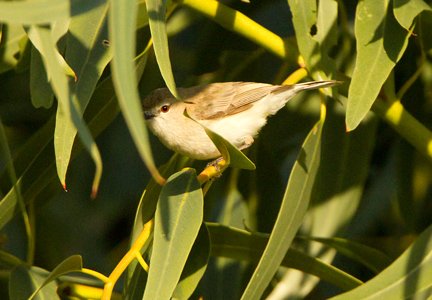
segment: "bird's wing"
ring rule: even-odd
[[[192,118],[200,120],[215,119],[239,113],[248,109],[257,101],[271,93],[288,88],[288,86],[275,86],[270,84],[239,82],[231,82],[227,83],[217,83],[180,90],[182,100],[192,103],[187,108],[188,113]]]

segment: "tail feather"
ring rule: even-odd
[[[297,93],[303,90],[315,89],[329,87],[337,85],[342,83],[341,81],[333,80],[329,80],[327,81],[316,81],[301,83],[293,85],[294,91]]]

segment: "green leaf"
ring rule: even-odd
[[[0,22],[11,23],[16,23],[29,25],[34,24],[45,24],[54,22],[60,20],[66,19],[75,15],[85,13],[98,6],[101,2],[93,1],[74,1],[58,0],[54,1],[50,0],[39,0],[37,1],[21,1],[17,2],[5,1],[0,1]]]
[[[75,71],[76,77],[75,82],[70,82],[70,93],[72,93],[72,102],[76,104],[76,114],[81,119],[96,85],[104,69],[112,57],[110,48],[104,45],[104,40],[108,38],[107,17],[107,3],[103,0],[98,0],[104,4],[86,14],[84,14],[74,17],[71,21],[67,38],[66,51],[66,60]],[[62,107],[59,107],[59,111],[57,117],[55,135],[56,156],[61,158],[60,162],[57,166],[60,180],[65,186],[66,174],[69,165],[71,153],[77,131],[77,129],[71,117],[68,113],[62,113]],[[94,140],[88,141],[89,148],[94,147]]]
[[[132,0],[127,1],[113,0],[109,0],[109,26],[110,46],[113,52],[112,69],[112,75],[118,98],[119,104],[134,141],[143,160],[152,175],[159,184],[163,184],[165,180],[160,175],[155,167],[148,139],[148,133],[145,124],[139,96],[137,88],[137,81],[134,69],[133,59],[135,56],[135,37],[136,23],[129,20],[136,20],[137,8],[136,1]]]
[[[55,181],[56,173],[53,149],[51,145],[52,143],[55,119],[51,118],[48,122],[31,137],[19,150],[15,155],[14,162],[19,183],[26,204],[32,199],[36,198],[45,201],[49,201],[57,188],[61,186]],[[119,109],[111,76],[107,76],[97,87],[86,111],[84,117],[88,124],[93,136],[98,136],[115,118],[119,114]],[[0,185],[2,193],[7,195],[0,201],[0,229],[13,217],[16,212],[17,199],[15,189],[10,187],[5,179],[5,172],[0,178]],[[136,59],[136,75],[141,78],[147,59],[147,52],[145,52]],[[76,157],[83,149],[82,144],[78,141],[74,147],[72,154],[72,159]]]
[[[147,285],[144,294],[143,300],[154,299],[170,299],[179,280],[187,259],[197,235],[202,222],[203,214],[203,194],[194,169],[184,169],[184,170],[174,174],[167,181],[161,191],[155,217],[154,241],[151,258]]]
[[[75,255],[66,259],[57,266],[43,282],[37,288],[29,298],[29,300],[33,299],[36,294],[44,287],[57,278],[67,273],[79,271],[82,269],[82,261],[81,256],[77,255]]]
[[[357,41],[357,53],[356,64],[349,89],[346,118],[347,128],[350,131],[355,129],[370,109],[393,68],[402,56],[407,46],[410,34],[399,25],[393,15],[393,11],[389,6],[389,0],[381,1],[369,0],[365,0],[358,3],[356,14],[355,29],[355,33]]]
[[[245,155],[238,149],[229,142],[223,138],[223,137],[209,129],[197,121],[191,118],[185,110],[185,115],[199,124],[203,127],[207,134],[214,144],[219,151],[226,162],[226,165],[230,165],[231,167],[250,170],[254,170],[256,168],[253,162]]]
[[[338,34],[337,30],[338,14],[338,2],[334,0],[323,0],[318,2],[317,21],[316,19],[317,32],[314,38],[320,45],[325,55],[326,60],[330,60],[327,54],[329,50],[337,44]],[[332,68],[336,67],[334,64]]]
[[[15,256],[4,251],[0,250],[0,264],[1,264],[3,269],[12,269],[20,265],[24,265],[25,263]]]
[[[242,297],[243,300],[250,299],[257,299],[261,297],[280,265],[294,238],[301,224],[309,206],[310,199],[320,160],[321,135],[324,121],[320,120],[309,133],[305,140],[291,173],[280,210],[270,238],[265,250],[255,271]]]
[[[378,250],[362,244],[345,239],[339,238],[321,238],[315,237],[303,236],[299,238],[318,242],[324,244],[337,250],[338,252],[359,262],[371,270],[376,273],[380,272],[391,264],[392,260],[388,256],[382,252]]]
[[[72,120],[80,135],[81,140],[90,154],[96,166],[96,172],[93,187],[92,196],[95,196],[102,172],[102,163],[99,151],[87,127],[78,112],[79,103],[71,96],[65,72],[70,69],[56,48],[56,41],[69,26],[68,20],[64,20],[51,27],[31,26],[28,31],[28,35],[33,44],[40,51],[49,78],[51,82],[59,104],[57,111],[57,119],[67,118]],[[67,145],[62,138],[62,134],[56,130],[54,140],[58,175],[63,186],[66,190],[65,175],[69,161],[64,161],[62,155]]]
[[[330,298],[333,300],[340,300],[347,299],[351,300],[362,299],[425,299],[432,295],[432,276],[431,272],[432,268],[432,225],[426,229],[404,253],[386,269],[363,285],[349,292]]]
[[[393,0],[393,8],[395,17],[399,24],[407,30],[411,32],[414,20],[421,12],[426,11],[432,11],[432,8],[426,3],[422,0]]]
[[[10,299],[19,300],[28,300],[31,296],[43,283],[46,280],[46,276],[42,275],[38,272],[39,268],[33,267],[28,267],[24,265],[20,265],[11,271],[9,282],[9,289]],[[55,300],[60,299],[56,292],[58,286],[53,282],[47,284],[47,286],[36,295],[33,299],[38,300],[51,299]]]
[[[345,131],[344,108],[336,102],[328,102],[326,121],[323,128],[321,150],[321,159],[313,193],[311,207],[306,215],[300,231],[302,235],[322,237],[331,237],[343,235],[346,228],[350,223],[357,211],[364,189],[365,182],[369,172],[372,153],[376,137],[376,119],[371,116],[365,119],[356,130],[348,133]],[[285,287],[287,292],[295,292],[296,296],[307,296],[319,281],[318,277],[288,270],[279,284]],[[298,248],[323,262],[330,264],[336,254],[335,249],[329,249],[322,244],[303,241]]]
[[[249,170],[253,170],[256,168],[254,164],[250,159],[234,146],[226,140],[221,136],[207,128],[203,126],[207,134],[218,149],[226,161],[231,167]]]
[[[300,52],[306,63],[307,68],[311,73],[312,77],[317,80],[322,80],[333,77],[331,76],[337,73],[336,65],[332,59],[327,54],[328,49],[334,45],[336,36],[335,28],[337,21],[337,2],[333,0],[320,1],[320,6],[318,11],[316,0],[310,0],[300,1],[294,0],[288,0],[289,5],[293,16],[293,22],[296,33],[297,42]],[[317,16],[317,11],[320,14]]]
[[[193,245],[188,258],[185,265],[178,284],[175,289],[172,297],[175,299],[180,300],[184,299],[185,300],[189,299],[192,294],[195,290],[205,272],[208,262],[210,254],[210,239],[208,231],[205,223],[202,223],[197,237]]]
[[[52,106],[54,99],[54,93],[52,88],[49,82],[47,73],[43,63],[41,55],[36,48],[32,47],[31,52],[30,78],[30,91],[32,104],[37,108],[41,107],[48,108]]]
[[[17,24],[3,24],[0,36],[0,58],[1,56],[0,65],[0,74],[10,70],[14,68],[18,62],[16,55],[20,50],[19,42],[24,38],[25,38],[26,34],[21,25]],[[0,2],[1,4],[5,2]]]
[[[157,62],[162,75],[168,88],[173,95],[178,99],[180,99],[178,95],[169,57],[168,40],[166,26],[166,8],[167,0],[147,0],[146,3],[150,29],[153,40],[155,53]]]
[[[152,177],[142,195],[135,217],[133,229],[131,234],[130,243],[131,244],[136,241],[137,238],[143,229],[145,224],[153,218],[158,200],[162,187]],[[167,163],[159,167],[159,171],[164,178],[170,177],[173,173],[182,169],[185,165],[187,158],[176,153],[175,153]],[[135,293],[131,291],[138,289],[137,287],[129,282],[134,279],[131,277],[142,276],[138,274],[141,272],[142,268],[137,261],[132,261],[128,267],[126,276],[125,277],[125,288],[128,293]],[[144,253],[149,245],[146,243],[141,250],[141,253]]]
[[[269,234],[253,233],[239,229],[214,223],[207,223],[212,243],[211,246],[211,255],[214,257],[224,257],[256,263],[259,261],[269,239]],[[280,265],[287,268],[293,268],[318,277],[323,280],[333,284],[345,290],[350,290],[362,284],[362,282],[354,277],[338,269],[296,249],[289,248]]]

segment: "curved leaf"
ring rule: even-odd
[[[166,26],[166,8],[167,0],[147,0],[146,3],[150,29],[153,40],[155,53],[158,64],[162,75],[169,90],[176,98],[180,99],[177,91],[171,66],[170,57],[169,59],[168,40]]]
[[[137,9],[136,1],[132,0],[127,1],[115,0],[109,0],[109,23],[110,45],[113,51],[112,70],[113,79],[119,103],[127,124],[141,157],[152,175],[160,185],[166,181],[161,176],[155,166],[148,139],[148,132],[145,125],[140,99],[137,88],[137,81],[134,69],[133,59],[135,56],[135,36],[136,24],[130,20],[136,21]]]
[[[337,70],[336,65],[332,59],[327,54],[328,49],[332,47],[335,42],[336,35],[337,11],[337,2],[333,0],[326,0],[320,1],[320,6],[318,11],[317,6],[317,2],[313,0],[298,1],[294,0],[288,0],[289,5],[293,16],[293,22],[296,33],[297,42],[300,52],[306,63],[307,68],[311,73],[313,78],[317,80],[323,80],[332,77],[332,75],[337,74]]]
[[[351,291],[332,298],[334,300],[339,300],[350,299],[348,300],[365,299],[426,299],[432,295],[432,227],[430,225],[402,255],[387,268],[375,277],[363,285]]]
[[[347,130],[351,130],[355,129],[370,109],[378,95],[384,83],[387,79],[395,65],[399,61],[407,46],[410,33],[403,29],[397,22],[393,14],[393,10],[389,8],[389,0],[380,1],[372,0],[365,0],[358,3],[356,14],[355,29],[355,33],[357,41],[357,53],[356,64],[349,89],[346,118]]]
[[[173,299],[182,300],[182,299],[186,300],[189,299],[192,294],[195,290],[205,272],[208,262],[210,254],[210,240],[209,233],[206,226],[204,222],[203,222],[200,228],[199,232],[190,252],[190,253],[185,265],[178,284],[175,289],[173,293]]]
[[[71,21],[66,46],[66,60],[74,70],[76,75],[76,81],[70,83],[70,91],[72,94],[72,101],[77,103],[77,115],[82,117],[85,110],[96,85],[104,69],[112,57],[110,47],[104,46],[104,40],[108,39],[107,16],[107,4],[105,0],[99,0],[102,4],[88,13],[74,17]],[[61,160],[57,166],[60,180],[65,186],[66,174],[70,160],[71,153],[77,131],[77,129],[69,114],[59,112],[57,116],[55,135],[56,156],[61,157]],[[89,143],[94,145],[94,140]]]
[[[33,267],[28,267],[24,265],[20,265],[11,271],[9,282],[9,289],[10,299],[19,300],[28,300],[32,295],[43,283],[46,279],[46,276],[42,275],[38,272],[39,268]],[[38,293],[33,299],[38,300],[51,299],[56,300],[60,300],[60,297],[56,294],[57,285],[53,282],[47,284],[47,286]]]
[[[256,263],[258,262],[269,240],[269,234],[253,233],[236,228],[213,223],[207,223],[212,243],[211,248],[211,255],[214,257],[224,257]],[[345,290],[349,290],[359,286],[363,283],[354,277],[320,260],[293,248],[289,248],[280,265],[287,268],[293,268],[309,274],[314,275],[323,280],[331,283]]]
[[[161,191],[155,216],[154,240],[151,258],[147,285],[144,294],[143,300],[153,299],[170,299],[179,280],[187,259],[197,235],[202,222],[203,214],[203,194],[194,169],[184,169],[184,170],[174,174],[167,181]]]
[[[361,263],[368,268],[374,272],[378,273],[390,265],[392,261],[387,255],[382,252],[378,250],[362,244],[348,240],[340,238],[328,238],[308,237],[306,236],[301,238],[318,242],[326,245],[335,249],[340,253],[345,255]]]
[[[254,170],[255,166],[253,162],[242,152],[221,136],[190,117],[185,109],[185,115],[203,127],[206,133],[219,151],[226,162],[226,165],[230,165],[232,167],[236,167],[241,169]]]
[[[57,278],[67,273],[79,271],[82,269],[82,261],[81,256],[77,255],[75,255],[66,259],[57,266],[43,282],[38,287],[33,293],[31,297],[29,297],[29,300],[33,299],[34,296],[44,287]]]
[[[309,133],[305,140],[291,173],[280,210],[270,238],[265,250],[255,271],[241,299],[257,299],[261,297],[280,265],[294,238],[301,224],[309,206],[309,203],[320,160],[321,134],[324,121],[320,120]]]
[[[393,3],[394,14],[399,24],[407,30],[410,31],[413,24],[414,20],[421,12],[426,11],[432,11],[431,6],[426,3],[422,0],[409,0],[411,1],[403,0],[394,0]]]

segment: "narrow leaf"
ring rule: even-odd
[[[334,44],[335,34],[335,28],[337,20],[337,2],[333,0],[320,1],[320,15],[317,17],[317,2],[314,0],[299,1],[295,0],[288,0],[289,5],[293,16],[293,22],[296,34],[299,50],[306,63],[307,68],[311,73],[313,78],[317,80],[322,80],[333,77],[331,76],[337,73],[336,65],[332,59],[327,54],[328,49]]]
[[[166,180],[161,177],[154,163],[148,139],[148,133],[145,124],[139,96],[137,88],[137,81],[134,69],[133,59],[135,56],[135,23],[130,20],[136,20],[137,8],[136,1],[131,0],[127,1],[113,0],[109,0],[109,23],[110,45],[113,51],[112,70],[112,74],[117,94],[120,107],[135,143],[142,158],[150,172],[159,184],[163,184]]]
[[[16,23],[28,25],[35,24],[45,24],[54,22],[58,20],[63,20],[73,16],[87,12],[98,6],[100,3],[96,1],[74,1],[58,0],[54,1],[50,0],[41,0],[37,1],[20,1],[16,2],[8,1],[0,1],[0,22],[11,23]]]
[[[110,48],[104,45],[103,41],[107,39],[108,35],[108,31],[106,19],[107,15],[107,3],[103,0],[98,0],[104,4],[88,13],[74,17],[71,22],[66,46],[67,50],[65,59],[75,71],[76,75],[76,80],[70,83],[70,91],[72,95],[72,100],[76,105],[76,114],[81,119],[93,92],[97,82],[106,66],[112,57]],[[60,180],[65,186],[66,174],[70,160],[71,153],[77,131],[77,129],[71,117],[67,112],[63,113],[61,107],[59,107],[59,112],[57,116],[55,136],[56,155],[62,158],[58,166],[58,171]],[[92,139],[88,141],[89,145],[93,145],[94,141]]]
[[[82,269],[82,261],[81,256],[77,255],[75,255],[66,259],[57,266],[44,281],[41,285],[40,284],[29,299],[30,300],[44,287],[57,278],[67,273],[79,271]]]
[[[170,299],[177,284],[202,222],[203,214],[203,195],[199,182],[193,169],[186,169],[171,176],[162,189],[157,207],[155,218],[154,241],[147,284],[143,299]]]
[[[155,53],[157,62],[159,66],[161,73],[169,90],[175,97],[179,99],[172,71],[171,64],[169,56],[168,44],[168,40],[166,26],[166,4],[167,0],[148,0],[146,2],[150,29],[153,40]]]
[[[10,299],[19,300],[28,300],[32,295],[42,284],[46,280],[46,276],[39,274],[42,272],[37,272],[41,269],[34,267],[28,267],[24,265],[20,265],[11,272],[9,280],[9,289]],[[36,295],[33,299],[38,300],[50,299],[55,300],[60,300],[60,297],[56,294],[57,285],[53,282],[47,284],[47,286]]]
[[[193,292],[194,292],[206,270],[210,254],[210,239],[208,231],[205,223],[202,223],[200,230],[191,250],[182,273],[178,284],[175,289],[173,293],[173,299],[180,300],[185,300],[189,299]]]
[[[345,255],[361,263],[368,268],[376,273],[378,273],[390,265],[392,261],[387,255],[382,252],[378,250],[362,244],[345,239],[339,238],[328,238],[308,237],[306,236],[301,238],[318,242],[326,245],[335,249],[340,253]]]
[[[398,24],[393,14],[393,10],[389,8],[389,0],[380,1],[372,0],[359,1],[356,12],[355,31],[357,42],[357,53],[356,64],[349,89],[346,118],[347,130],[354,130],[367,114],[392,70],[403,54],[407,46],[410,34]]]
[[[242,297],[243,300],[248,299],[259,299],[275,274],[291,244],[292,241],[300,226],[307,211],[320,160],[321,134],[324,120],[320,120],[308,134],[292,170],[279,213],[268,243],[257,267]]]
[[[211,255],[214,257],[225,257],[237,260],[247,261],[253,263],[258,262],[269,240],[269,234],[253,233],[239,229],[214,223],[207,223],[212,243],[211,248]],[[293,248],[289,248],[280,265],[289,268],[293,268],[302,272],[316,276],[323,280],[331,283],[345,290],[350,290],[362,284],[361,281],[337,268],[320,260]]]
[[[333,300],[380,299],[426,299],[432,295],[432,225],[426,229],[406,251],[392,264],[378,275],[361,286],[351,291],[332,298]]]
[[[226,164],[237,168],[250,170],[254,170],[255,166],[253,162],[245,155],[228,141],[218,134],[214,132],[197,121],[191,118],[185,110],[185,115],[203,127],[207,134],[214,144],[219,151],[226,162]]]

